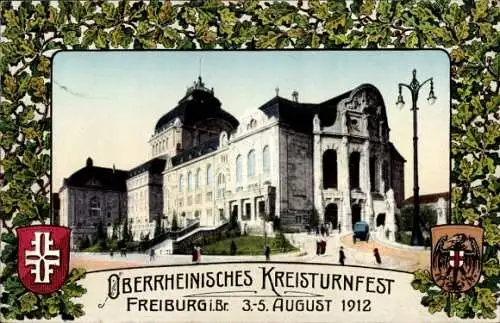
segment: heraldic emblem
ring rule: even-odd
[[[26,288],[36,294],[49,294],[58,290],[64,283],[68,275],[70,254],[69,250],[71,229],[66,227],[45,225],[32,226],[19,228],[16,229],[18,240],[18,258],[17,267],[19,279]]]
[[[431,274],[435,283],[446,292],[456,294],[465,292],[471,289],[479,280],[481,275],[482,267],[483,229],[479,227],[467,225],[441,225],[432,228]]]

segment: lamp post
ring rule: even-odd
[[[399,83],[399,95],[396,104],[398,108],[402,109],[405,103],[402,94],[402,87],[406,87],[411,91],[413,118],[413,142],[414,164],[414,202],[413,219],[412,236],[411,241],[412,245],[423,245],[423,239],[422,232],[420,228],[420,203],[419,194],[418,171],[418,151],[417,118],[417,111],[418,109],[417,104],[419,92],[423,85],[429,82],[430,84],[430,90],[428,98],[428,101],[431,105],[435,103],[436,99],[433,86],[433,78],[430,78],[421,83],[416,79],[416,69],[413,70],[413,77],[410,84]]]

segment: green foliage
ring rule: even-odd
[[[203,253],[207,255],[233,255],[233,251],[235,255],[264,255],[265,238],[261,236],[246,235],[234,236],[230,236],[226,235],[221,237],[221,239],[215,239],[210,241],[205,245],[203,245]],[[280,237],[278,234],[275,238],[268,237],[268,244],[270,245],[272,254],[278,253],[289,252],[298,250],[284,237]],[[236,249],[232,248],[233,241]]]
[[[437,214],[436,210],[431,207],[425,205],[420,207],[420,218],[422,227],[429,231],[432,226],[436,225],[437,221]],[[406,206],[401,209],[401,214],[397,215],[399,228],[397,229],[404,231],[411,231],[413,226],[413,212],[414,208],[411,204],[410,206]]]
[[[178,223],[177,214],[174,212],[172,220],[171,229],[173,231],[177,231],[179,228]]]
[[[49,198],[51,107],[50,58],[56,51],[68,49],[149,48],[173,48],[184,49],[199,48],[246,49],[267,48],[380,48],[390,46],[396,48],[445,48],[451,59],[451,100],[452,215],[452,223],[480,223],[485,230],[484,242],[487,250],[483,262],[483,280],[472,290],[456,299],[446,299],[428,282],[417,286],[424,294],[422,301],[432,312],[443,311],[461,317],[493,318],[499,280],[496,252],[500,241],[499,219],[494,215],[500,211],[500,185],[494,173],[500,162],[499,89],[500,59],[498,52],[500,37],[493,27],[499,24],[500,10],[493,0],[485,0],[453,2],[449,0],[425,1],[408,0],[402,1],[308,1],[307,9],[302,0],[295,6],[285,1],[260,2],[255,0],[228,3],[213,0],[184,2],[164,1],[137,2],[125,1],[60,1],[57,6],[48,1],[33,3],[26,1],[15,3],[4,1],[1,7],[2,32],[0,63],[2,86],[0,109],[0,141],[4,188],[0,193],[0,210],[2,250],[0,259],[5,266],[0,279],[5,288],[2,295],[1,314],[10,319],[61,317],[67,319],[84,315],[81,306],[72,302],[83,293],[76,283],[84,275],[76,275],[72,284],[51,296],[35,296],[25,291],[15,274],[17,241],[13,232],[16,227],[29,225],[37,222],[46,223],[50,217]],[[131,240],[129,229],[124,232],[124,241]],[[422,273],[415,272],[416,281],[422,282]]]
[[[79,250],[83,250],[89,247],[90,247],[90,241],[87,235],[85,235],[85,236],[81,241],[79,246]]]
[[[239,225],[237,213],[233,211],[230,217],[229,225],[228,229],[231,230],[237,230],[239,229]]]
[[[316,208],[314,208],[311,213],[309,220],[309,224],[310,228],[314,229],[318,227],[319,225],[319,217],[318,212]]]

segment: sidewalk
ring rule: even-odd
[[[349,234],[346,235],[342,236],[341,241],[342,245],[346,248],[358,250],[361,252],[369,253],[373,255],[373,249],[378,248],[381,257],[388,256],[399,258],[403,260],[410,261],[414,262],[414,264],[408,268],[404,269],[405,270],[413,271],[424,268],[429,268],[430,262],[430,250],[420,250],[402,249],[392,248],[385,245],[380,244],[373,240],[367,242],[363,241],[358,241],[353,245],[352,236]]]

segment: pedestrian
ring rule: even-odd
[[[318,238],[316,242],[316,254],[319,256],[321,252],[321,240],[318,236]]]
[[[326,251],[326,247],[327,243],[326,238],[323,238],[321,244],[322,242],[322,255],[325,255]]]
[[[201,246],[197,246],[196,248],[197,250],[197,262],[198,264],[201,263],[202,250]]]
[[[230,246],[230,255],[234,256],[235,254],[236,256],[237,248],[237,247],[233,239]]]
[[[320,231],[322,236],[324,236],[326,231],[325,226],[323,225],[321,225]]]
[[[343,266],[345,262],[346,257],[344,251],[343,252],[343,248],[341,245],[339,252],[339,263]]]
[[[353,240],[353,244],[356,244],[356,236],[354,233],[352,236]]]
[[[341,222],[339,222],[338,225],[338,232],[340,235],[341,231]]]
[[[266,244],[265,249],[265,253],[266,261],[270,261],[270,248],[268,244]]]
[[[195,263],[198,261],[198,253],[196,249],[197,248],[193,246],[192,249],[192,262]]]
[[[377,264],[381,264],[381,259],[378,248],[376,248],[373,250],[375,259],[376,260]]]
[[[316,235],[319,235],[320,231],[319,230],[319,226],[317,226],[316,229]]]
[[[153,261],[155,256],[155,252],[154,249],[150,249],[150,262],[151,262]]]

